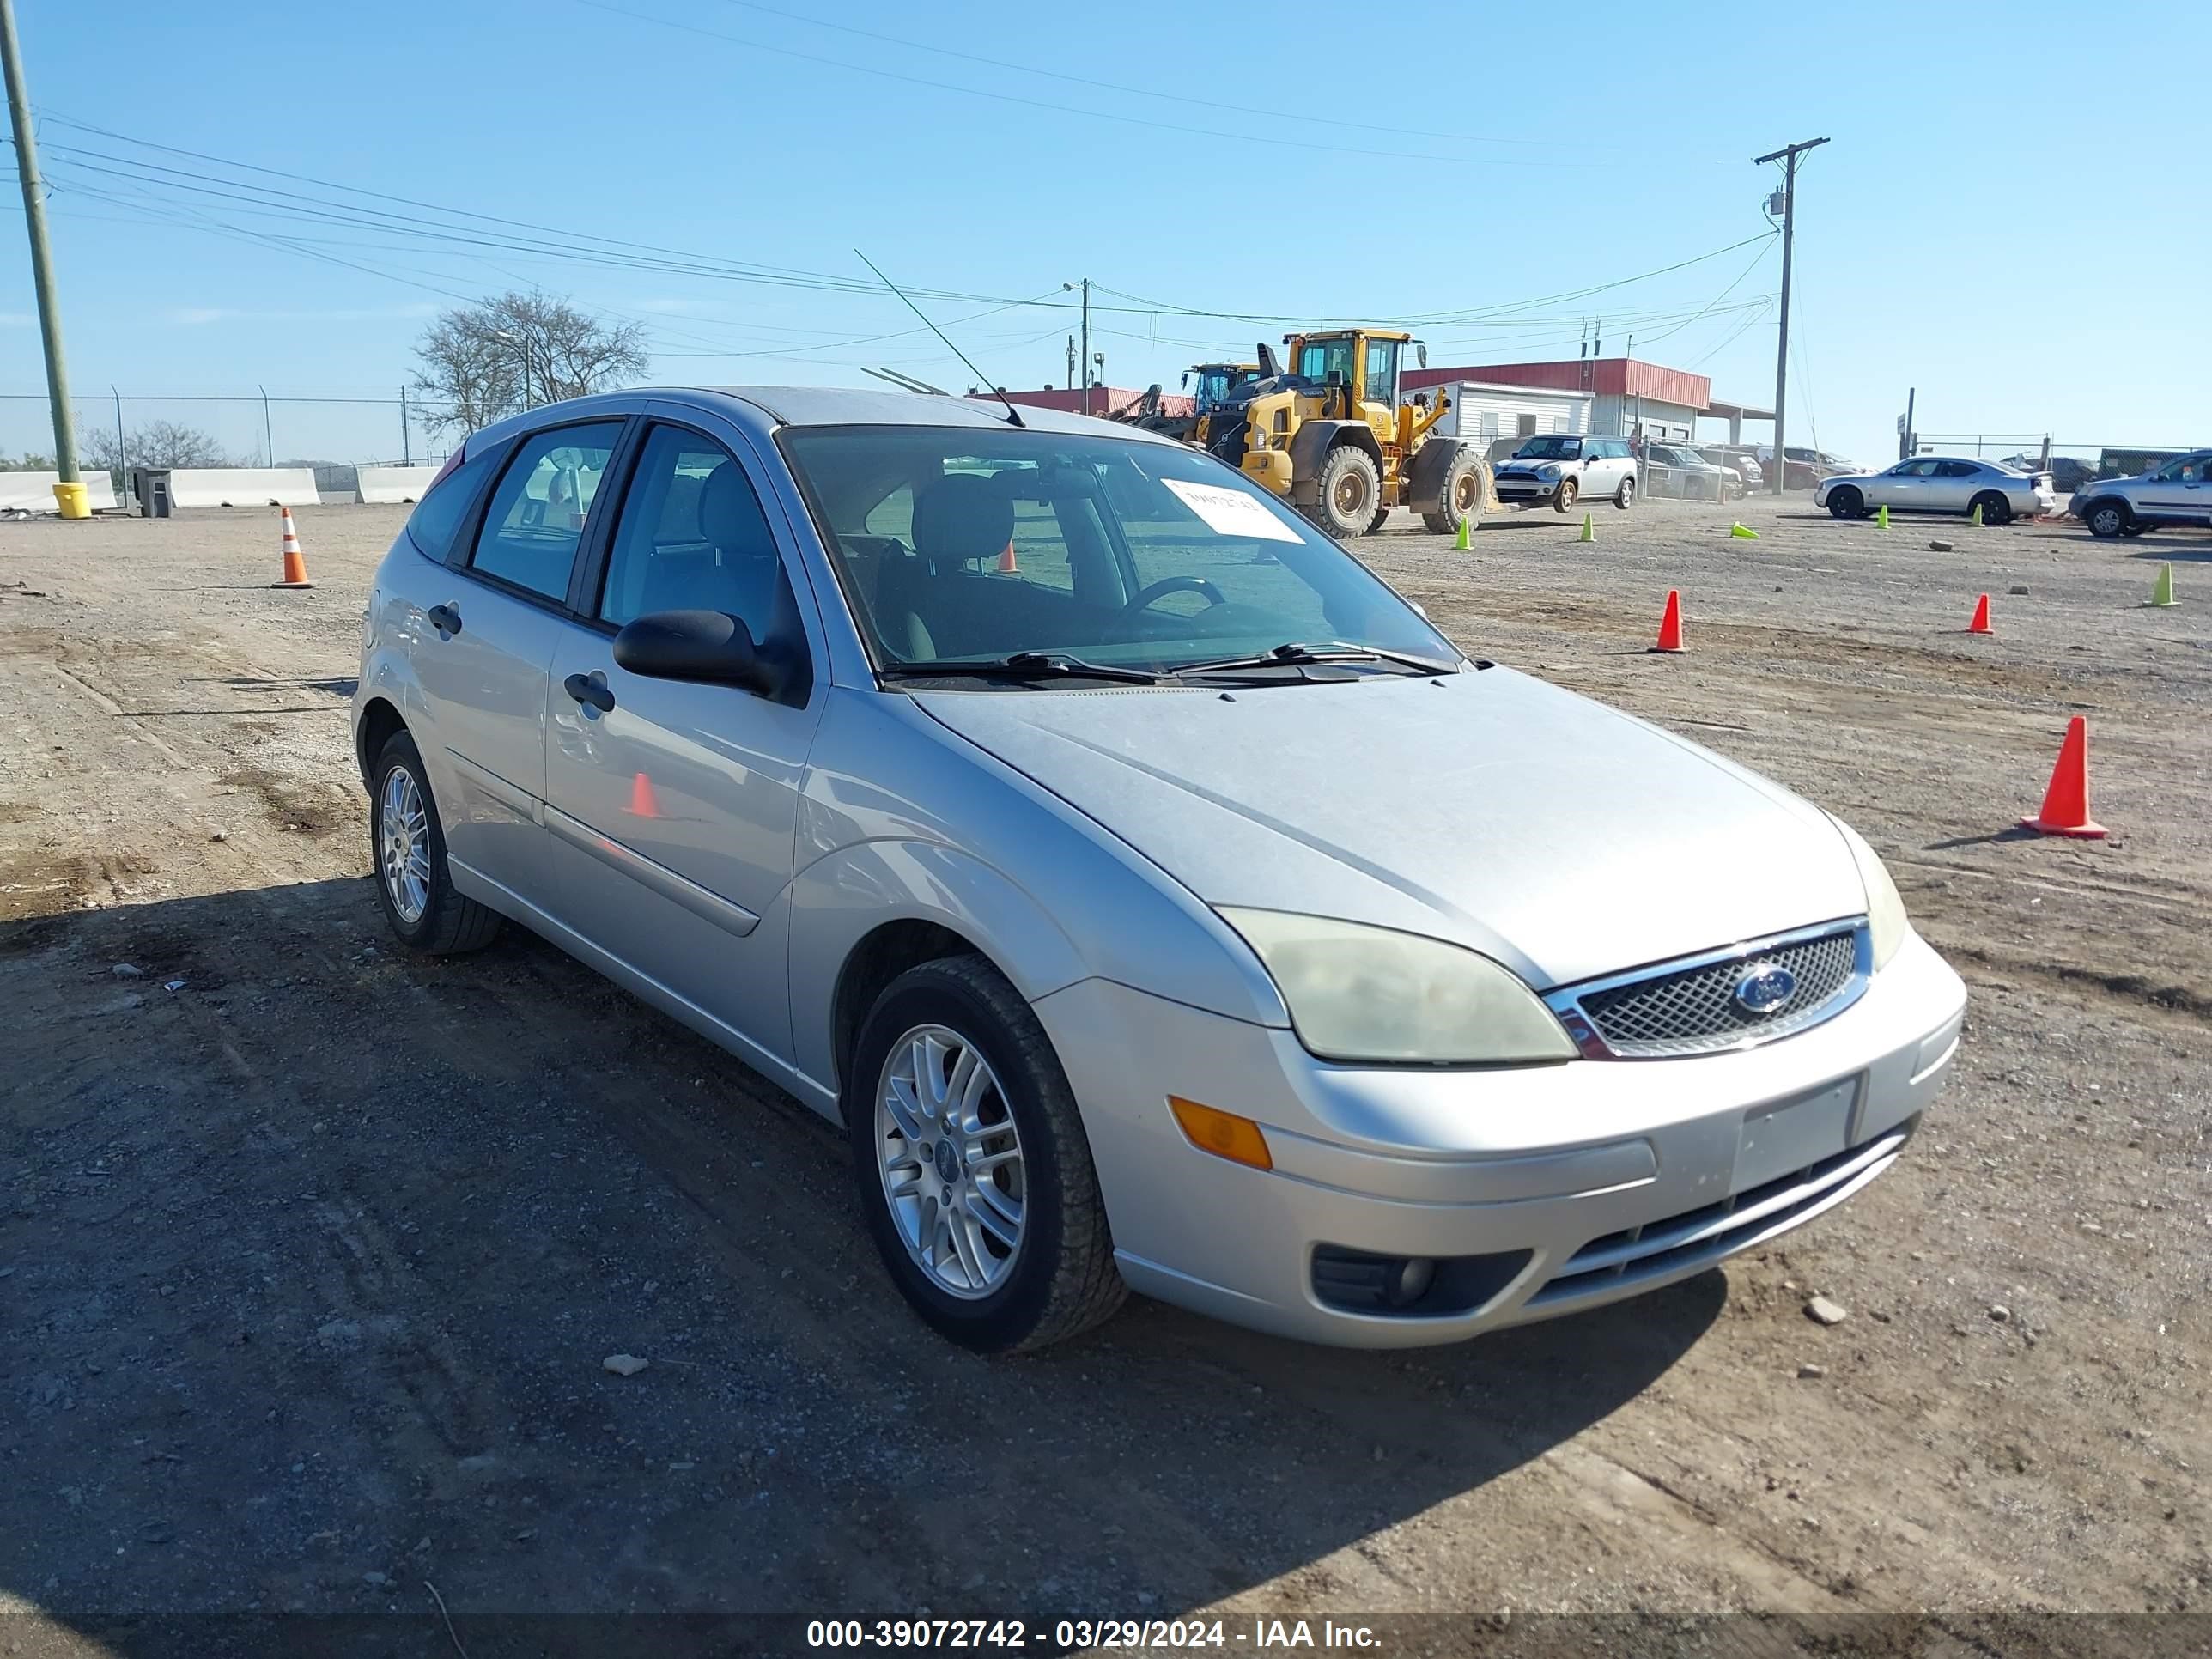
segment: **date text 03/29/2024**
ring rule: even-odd
[[[1177,1650],[1325,1648],[1372,1650],[1379,1643],[1370,1626],[1331,1620],[1253,1618],[1238,1624],[1221,1620],[1060,1620],[1050,1624],[1018,1620],[931,1619],[880,1620],[810,1620],[806,1631],[807,1645],[813,1649],[941,1649],[1077,1650]]]

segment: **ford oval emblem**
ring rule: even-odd
[[[1745,1011],[1756,1016],[1772,1012],[1788,1002],[1797,988],[1796,976],[1781,965],[1767,963],[1754,965],[1735,985],[1733,1000]]]

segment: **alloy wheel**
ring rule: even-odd
[[[388,897],[401,921],[410,927],[421,920],[428,904],[430,878],[428,817],[422,793],[411,772],[403,764],[388,771],[380,796],[378,822],[380,872]]]
[[[1027,1224],[1027,1187],[1020,1137],[999,1077],[980,1049],[945,1025],[925,1024],[907,1030],[890,1048],[878,1083],[874,1137],[878,1171],[893,1225],[910,1257],[937,1288],[962,1299],[979,1299],[999,1289],[1012,1269]]]

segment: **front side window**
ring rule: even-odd
[[[1365,401],[1378,403],[1395,408],[1399,373],[1400,342],[1370,339],[1366,346],[1365,383]]]
[[[554,428],[522,438],[494,492],[470,562],[472,569],[542,597],[560,600],[567,595],[571,567],[603,473],[622,430],[622,422],[613,421]]]
[[[1365,568],[1268,495],[1211,457],[1181,447],[1012,428],[787,428],[778,439],[801,484],[848,599],[878,664],[1002,660],[1020,653],[1060,653],[1154,673],[1295,644],[1369,647],[1451,664],[1460,654]]]
[[[1353,375],[1355,343],[1346,337],[1305,343],[1298,351],[1297,374],[1317,384],[1352,385]]]
[[[662,425],[649,433],[626,495],[609,558],[598,615],[617,627],[648,613],[674,610],[708,610],[733,616],[745,623],[755,642],[767,641],[795,616],[780,553],[756,493],[739,464],[716,441],[681,428]]]

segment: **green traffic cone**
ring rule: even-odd
[[[1580,544],[1589,544],[1595,542],[1593,514],[1586,513],[1583,523],[1577,539]]]
[[[1733,538],[1758,539],[1759,533],[1740,522],[1733,523],[1729,534]]]
[[[2149,606],[2160,607],[2172,606],[2179,603],[2173,592],[2172,566],[2168,562],[2162,565],[2154,583],[2153,595],[2145,604]]]
[[[1468,550],[1471,545],[1470,534],[1471,519],[1462,519],[1457,530],[1455,544],[1456,549],[1462,550]]]
[[[1975,502],[1970,512],[1969,523],[1978,527],[1984,524],[1983,507],[1979,502]]]
[[[1888,509],[1884,504],[1878,507],[1875,519],[1876,527],[1887,530],[1889,526]]]

